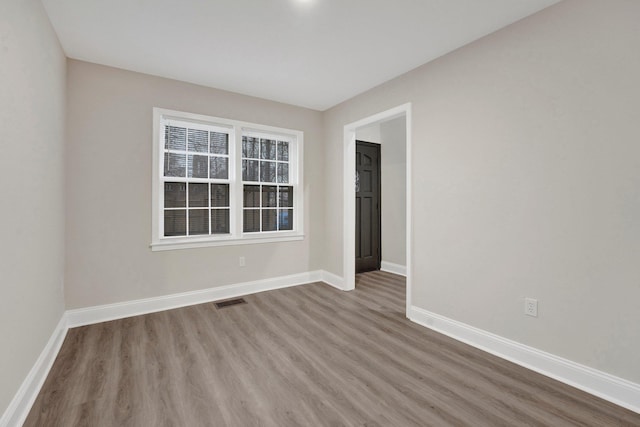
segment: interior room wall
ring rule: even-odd
[[[381,130],[380,123],[372,123],[374,124],[356,129],[356,140],[358,140],[381,144],[381,133],[380,135]]]
[[[382,222],[381,227],[382,243],[382,262],[391,263],[406,267],[406,121],[404,116],[380,123],[381,155],[382,195]]]
[[[67,230],[66,299],[68,309],[153,297],[311,271],[322,267],[321,240],[323,233],[323,187],[322,116],[320,112],[209,88],[69,59],[68,64]],[[153,106],[304,131],[305,240],[301,241],[203,248],[156,252],[151,252],[152,114]],[[246,267],[239,267],[239,256],[246,257]]]
[[[63,278],[64,270],[64,137],[65,57],[39,0],[3,0],[0,4],[0,140],[3,152],[0,156],[0,197],[2,204],[0,211],[0,222],[3,226],[0,265],[1,278],[0,295],[0,415],[3,414],[45,346],[64,312]]]
[[[566,0],[369,91],[325,112],[326,152],[326,224],[335,224],[325,232],[325,269],[335,274],[342,275],[342,174],[327,173],[343,161],[343,125],[411,101],[412,105],[412,127],[413,305],[640,384],[640,309],[640,221],[640,129],[637,124],[640,107],[640,25],[640,1]],[[524,297],[539,299],[539,317],[524,316]]]

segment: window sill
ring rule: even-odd
[[[169,239],[151,243],[150,247],[152,251],[163,251],[206,247],[227,246],[251,244],[274,243],[304,240],[304,235],[296,234],[290,234],[279,236],[264,236],[260,237],[254,236],[249,236],[241,238],[230,238],[208,239]]]

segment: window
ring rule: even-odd
[[[302,132],[230,120],[159,109],[154,109],[153,227],[152,248],[156,250],[302,239],[302,187],[301,182]]]
[[[162,190],[164,199],[163,208],[163,237],[195,236],[230,233],[229,176],[229,138],[232,132],[227,129],[174,120],[165,122],[164,133]]]
[[[292,230],[293,220],[293,188],[289,183],[289,171],[290,167],[289,154],[290,142],[266,136],[243,134],[242,139],[242,170],[243,192],[243,232],[258,232]]]

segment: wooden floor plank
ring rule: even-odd
[[[321,282],[246,296],[246,304],[219,309],[209,303],[71,329],[27,419],[24,426],[353,426],[503,426],[640,426],[640,415],[407,321],[405,317],[405,285],[403,277],[380,271],[357,275],[355,291],[344,293]]]

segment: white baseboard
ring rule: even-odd
[[[10,404],[0,419],[0,427],[12,427],[22,425],[28,414],[55,360],[69,328],[171,309],[266,291],[316,282],[323,281],[341,289],[342,279],[330,273],[319,270],[315,271],[236,284],[196,291],[117,303],[71,310],[67,310],[56,327],[44,349]]]
[[[406,276],[406,266],[386,261],[381,261],[381,270],[387,272],[407,277]]]
[[[67,310],[67,319],[69,327],[75,327],[134,316],[203,303],[287,287],[321,281],[323,277],[323,271],[314,271],[260,280],[194,291],[104,305],[71,310]]]
[[[322,270],[322,281],[337,289],[342,290],[346,290],[344,287],[344,282],[343,278],[327,271]]]
[[[0,427],[21,426],[24,422],[55,360],[64,340],[67,331],[66,318],[66,314],[63,314],[46,345],[9,405],[0,419]]]
[[[42,352],[8,407],[0,419],[0,427],[19,426],[24,422],[54,362],[66,335],[68,328],[202,303],[281,288],[322,281],[338,289],[343,290],[344,279],[328,271],[315,271],[178,294],[73,310],[69,310],[63,315]],[[631,410],[640,414],[640,385],[576,363],[419,308],[412,305],[409,316],[412,321],[510,361],[580,389]]]
[[[409,315],[409,319],[414,322],[512,362],[577,388],[640,414],[640,385],[554,355],[516,342],[468,325],[425,310],[412,305]]]

